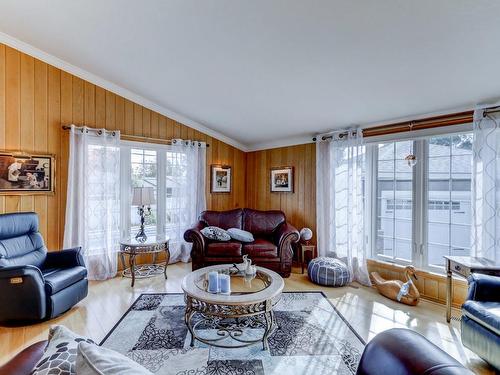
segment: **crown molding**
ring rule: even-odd
[[[123,97],[129,100],[161,114],[212,137],[230,145],[242,151],[247,152],[249,147],[192,119],[162,106],[131,91],[125,88],[58,58],[16,38],[0,31],[0,42],[24,53],[36,58],[64,71]]]
[[[252,144],[248,145],[248,149],[247,152],[251,152],[271,149],[298,145],[310,143],[315,143],[312,139],[315,135],[304,135],[274,140],[268,142],[264,142]]]

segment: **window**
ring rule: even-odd
[[[432,267],[444,265],[443,255],[460,255],[467,256],[470,252],[471,226],[471,176],[472,154],[472,134],[463,134],[449,137],[435,137],[428,140],[427,145],[427,166],[426,170],[427,190],[427,209],[426,232],[427,264]]]
[[[132,148],[130,151],[130,167],[131,187],[153,187],[156,200],[158,201],[157,186],[158,175],[157,170],[157,151],[148,149]],[[155,235],[157,231],[158,215],[157,205],[151,205],[151,214],[145,217],[145,231],[148,236]],[[133,238],[138,231],[140,224],[140,218],[137,212],[138,208],[137,206],[130,206],[130,214],[131,222],[129,235]]]
[[[156,198],[156,204],[151,206],[151,215],[145,217],[145,230],[148,237],[157,236],[168,236],[170,240],[171,260],[178,256],[189,256],[188,248],[184,248],[183,233],[194,221],[198,214],[196,203],[198,189],[204,194],[204,182],[198,185],[197,174],[197,160],[193,148],[135,142],[122,141],[121,146],[120,160],[121,212],[121,237],[125,239],[134,238],[139,229],[140,223],[137,206],[132,206],[132,187],[152,187]]]
[[[424,268],[439,270],[444,266],[443,255],[467,255],[470,249],[472,137],[471,132],[455,135],[381,143],[371,146],[368,151],[374,161],[373,184],[372,209],[376,216],[373,222],[373,256],[380,259],[404,264],[412,263]],[[418,163],[412,168],[404,158],[410,154],[416,154]]]
[[[379,144],[377,148],[377,172],[376,177],[377,231],[375,244],[377,254],[383,258],[388,258],[392,260],[401,260],[410,261],[412,254],[412,226],[413,204],[413,173],[404,159],[411,151],[412,145],[410,141]]]

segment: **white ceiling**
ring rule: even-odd
[[[255,149],[272,145],[297,143],[316,133],[357,124],[363,125],[448,110],[470,108],[475,104],[500,97],[500,0],[425,0],[413,1],[391,0],[376,1],[290,0],[147,0],[0,0],[0,31],[140,96],[180,118],[188,118],[193,126],[206,127],[235,141],[242,149]]]

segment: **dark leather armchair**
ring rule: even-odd
[[[194,244],[191,252],[193,270],[210,265],[228,263],[240,263],[243,255],[247,254],[254,264],[273,270],[284,277],[289,277],[291,270],[293,253],[292,244],[299,240],[299,233],[291,224],[287,223],[284,213],[280,211],[260,211],[246,208],[227,211],[205,211],[200,214],[199,222],[193,225],[193,227],[185,232],[184,239]],[[233,240],[226,242],[213,241],[206,238],[201,234],[201,229],[207,226],[216,226],[223,229],[238,228],[250,232],[254,235],[255,241],[250,243],[243,243]]]
[[[466,302],[462,305],[461,336],[463,345],[471,350],[500,371],[500,277],[481,274],[471,274],[468,280],[469,286],[468,294]]]
[[[22,213],[0,214],[0,294],[2,302],[0,306],[0,321],[29,320],[36,320],[52,318],[68,310],[86,296],[88,292],[87,272],[81,254],[81,249],[77,248],[48,253],[41,235],[38,230],[38,217],[36,213]]]
[[[469,370],[437,346],[418,333],[408,329],[394,328],[377,334],[366,346],[360,360],[357,371],[357,375],[447,375],[473,375],[473,372]]]

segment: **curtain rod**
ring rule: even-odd
[[[442,115],[411,121],[406,121],[384,125],[377,126],[366,128],[362,130],[363,137],[368,137],[385,135],[420,130],[456,125],[471,123],[473,120],[474,111],[471,110],[452,114]],[[500,113],[500,106],[485,109],[483,116],[495,113]],[[321,140],[333,139],[333,135],[326,135],[321,137]],[[347,136],[349,132],[345,131],[338,135],[339,139]],[[314,136],[313,141],[318,140]]]
[[[124,140],[131,141],[135,141],[151,143],[162,144],[172,144],[172,140],[168,139],[153,138],[149,137],[121,134],[120,138]],[[100,136],[104,129],[97,129],[88,127],[88,130],[97,132]],[[63,125],[62,128],[64,130],[70,130],[72,126]],[[104,130],[108,133],[114,135],[116,132],[112,130]],[[75,127],[78,129],[83,129],[83,127]],[[207,142],[206,147],[211,147]],[[199,143],[201,141],[192,140]]]
[[[435,116],[423,119],[410,121],[406,121],[383,125],[376,126],[363,129],[362,132],[363,137],[367,137],[378,136],[425,129],[469,123],[473,121],[473,111],[467,111],[458,113],[445,115]],[[321,137],[321,140],[333,139],[333,135],[326,135]],[[342,138],[348,135],[347,131],[339,134],[339,138]],[[316,141],[315,137],[312,141]]]

